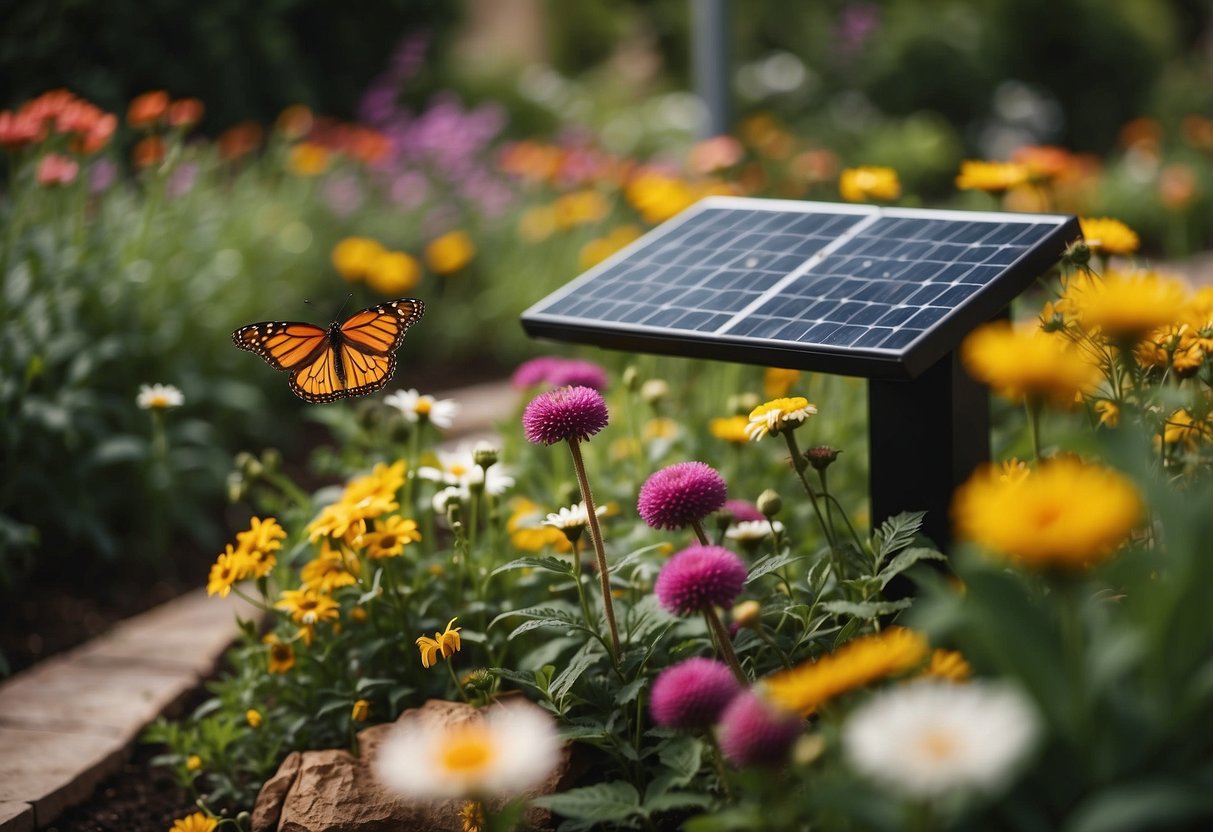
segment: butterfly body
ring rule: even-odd
[[[384,387],[393,374],[396,363],[394,352],[400,345],[408,328],[422,316],[425,304],[418,299],[404,298],[362,310],[325,328],[304,322],[274,321],[251,324],[234,331],[233,340],[238,347],[258,354],[276,369],[290,372],[289,384],[294,393],[309,402],[322,403],[373,392]]]

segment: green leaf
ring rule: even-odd
[[[909,545],[921,527],[925,512],[903,512],[884,521],[873,537],[876,559],[875,565],[877,570],[887,557]]]
[[[575,629],[589,632],[584,625],[564,618],[540,618],[527,621],[517,627],[507,636],[507,640],[513,640],[518,636],[536,629],[551,628]]]
[[[549,689],[552,700],[561,700],[568,692],[572,686],[583,673],[596,662],[600,654],[593,650],[594,642],[587,642],[582,648],[577,651],[564,669],[553,679]]]
[[[523,557],[499,566],[490,573],[490,577],[512,570],[527,568],[538,569],[562,575],[573,576],[572,562],[553,557],[538,558],[534,557]]]
[[[924,560],[947,561],[946,556],[937,551],[923,547],[915,547],[900,551],[879,573],[881,590],[897,575],[919,562]]]
[[[672,782],[677,785],[686,785],[698,772],[702,763],[703,743],[698,738],[683,736],[679,736],[664,744],[661,748],[658,755],[661,762],[675,774],[675,778]]]
[[[630,682],[621,687],[616,693],[614,699],[616,705],[622,706],[634,701],[644,687],[647,681],[645,678],[641,677]]]
[[[532,805],[552,810],[562,816],[577,820],[593,820],[598,822],[621,821],[642,814],[639,803],[639,794],[631,784],[623,781],[611,781],[575,789],[561,793],[539,797],[532,800]]]
[[[384,569],[380,568],[375,571],[373,578],[371,587],[356,600],[356,605],[362,605],[378,596],[381,591],[380,585],[381,577]]]
[[[619,573],[641,561],[645,556],[654,551],[664,544],[659,543],[646,546],[631,552],[616,562],[608,565],[612,573]]]
[[[891,614],[906,609],[911,606],[912,600],[907,598],[894,601],[854,602],[838,600],[821,603],[821,608],[836,615],[848,615],[858,619],[870,619]]]
[[[643,808],[647,814],[679,808],[695,807],[706,808],[711,805],[711,798],[706,794],[687,792],[666,792],[645,803]]]
[[[1204,784],[1165,781],[1143,782],[1125,781],[1096,794],[1078,806],[1071,816],[1070,822],[1063,828],[1065,832],[1132,832],[1136,830],[1154,828],[1177,828],[1181,822],[1193,822],[1203,818],[1207,820],[1213,812],[1213,796]]]
[[[757,561],[746,579],[747,585],[781,568],[804,558],[806,556],[787,553],[776,556],[768,556]]]

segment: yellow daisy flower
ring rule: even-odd
[[[847,202],[861,202],[878,201],[889,202],[897,200],[901,194],[900,184],[896,171],[889,167],[862,166],[845,169],[840,173],[839,188],[841,197]]]
[[[361,564],[355,556],[346,557],[342,550],[333,548],[326,538],[322,543],[319,555],[304,565],[301,571],[302,588],[327,594],[341,587],[354,585],[361,570]]]
[[[709,421],[709,431],[714,437],[738,445],[749,443],[750,438],[747,431],[749,420],[746,416],[736,415],[738,416],[714,418]]]
[[[374,530],[365,534],[362,541],[368,558],[375,559],[394,557],[402,554],[409,543],[421,541],[421,536],[418,530],[418,525],[413,519],[405,519],[396,514],[374,521]]]
[[[962,163],[960,171],[955,180],[956,188],[963,190],[978,190],[992,193],[1005,191],[1025,184],[1029,181],[1030,171],[1025,165],[1009,162],[1001,162],[974,160],[967,160]]]
[[[329,168],[330,154],[328,150],[322,146],[308,142],[301,142],[290,149],[287,165],[289,172],[299,176],[316,176],[323,173]]]
[[[365,722],[369,718],[370,712],[370,702],[365,699],[360,699],[354,702],[351,712],[351,720],[354,722]]]
[[[890,627],[881,633],[857,638],[845,644],[833,653],[775,674],[761,681],[762,688],[769,701],[785,710],[807,716],[822,704],[838,696],[881,679],[901,673],[922,663],[927,656],[928,646],[923,634],[901,627]]]
[[[1168,445],[1181,445],[1186,450],[1191,451],[1195,449],[1199,443],[1210,440],[1213,436],[1213,425],[1208,420],[1200,421],[1194,419],[1187,409],[1182,408],[1175,411],[1166,421],[1163,428],[1162,442]]]
[[[169,832],[213,832],[219,823],[218,819],[201,812],[197,812],[175,821]]]
[[[929,664],[923,672],[925,676],[940,678],[955,682],[961,682],[967,680],[971,675],[972,671],[970,665],[959,651],[937,649],[931,652]]]
[[[801,374],[799,370],[779,368],[765,368],[763,378],[763,385],[764,393],[768,399],[786,397],[794,384],[799,378]]]
[[[775,435],[786,429],[793,429],[818,412],[816,407],[803,397],[776,398],[756,407],[750,412],[746,429],[747,436],[754,441],[760,440],[769,434]]]
[[[279,600],[274,604],[275,608],[288,612],[294,621],[307,625],[338,619],[340,614],[339,604],[331,598],[310,589],[304,590],[283,590]]]
[[[1073,301],[1075,317],[1079,325],[1089,332],[1098,331],[1111,340],[1136,340],[1154,328],[1170,324],[1179,319],[1188,300],[1186,287],[1178,280],[1150,271],[1123,272],[1112,270],[1101,278],[1091,277],[1072,280],[1066,295]]]
[[[264,637],[263,642],[268,645],[267,662],[267,671],[272,674],[281,674],[290,671],[295,665],[295,653],[292,645],[288,642],[284,642],[275,634],[270,634]]]
[[[453,231],[442,235],[429,243],[425,249],[425,260],[431,270],[440,275],[450,275],[466,267],[476,255],[476,248],[469,235],[462,231]]]
[[[1000,321],[984,325],[973,331],[961,344],[961,356],[964,367],[971,376],[989,386],[998,394],[1014,401],[1028,399],[1050,403],[1061,408],[1073,407],[1077,393],[1089,391],[1100,379],[1099,368],[1088,361],[1063,337],[1043,332],[1035,327],[1014,327],[1008,322]]]
[[[424,636],[420,637],[415,641],[420,650],[423,667],[428,669],[436,664],[439,656],[443,658],[448,658],[462,648],[459,633],[461,627],[452,627],[457,617],[449,621],[444,631],[440,633],[436,632],[434,639]]]
[[[1133,483],[1116,471],[1066,457],[1047,461],[1021,481],[1010,482],[1000,479],[997,467],[988,466],[978,471],[956,491],[952,506],[952,518],[958,536],[972,541],[1027,568],[1081,569],[1110,556],[1128,537],[1141,516],[1144,507]]]
[[[1079,221],[1083,236],[1089,248],[1093,251],[1108,255],[1130,255],[1137,251],[1140,245],[1139,235],[1122,222],[1112,218],[1090,218],[1082,217]]]
[[[262,724],[263,718],[261,713],[255,709],[248,709],[245,714],[248,725],[252,728],[256,729]]]
[[[207,590],[208,597],[216,594],[222,597],[226,597],[234,584],[246,578],[251,572],[254,566],[248,554],[235,549],[231,544],[227,544],[224,553],[220,554],[211,568],[208,579]]]

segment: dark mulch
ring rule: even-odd
[[[120,770],[100,785],[89,802],[68,810],[45,832],[167,832],[176,820],[198,810],[188,792],[177,785],[167,770],[151,766],[150,761],[155,755],[163,752],[162,746],[138,745],[131,759]]]

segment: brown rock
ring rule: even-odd
[[[363,730],[358,736],[360,757],[355,757],[345,750],[295,752],[288,756],[276,774],[262,787],[252,814],[252,832],[398,832],[405,829],[420,832],[461,832],[462,826],[458,813],[465,801],[451,800],[422,803],[407,802],[387,793],[373,776],[370,765],[379,744],[394,725],[378,725]],[[402,715],[442,725],[453,725],[482,718],[480,713],[467,704],[430,699],[422,708],[408,711]],[[568,753],[556,773],[533,794],[545,794],[556,790],[568,765]],[[550,822],[549,813],[530,810],[526,819],[533,826],[543,826]]]

